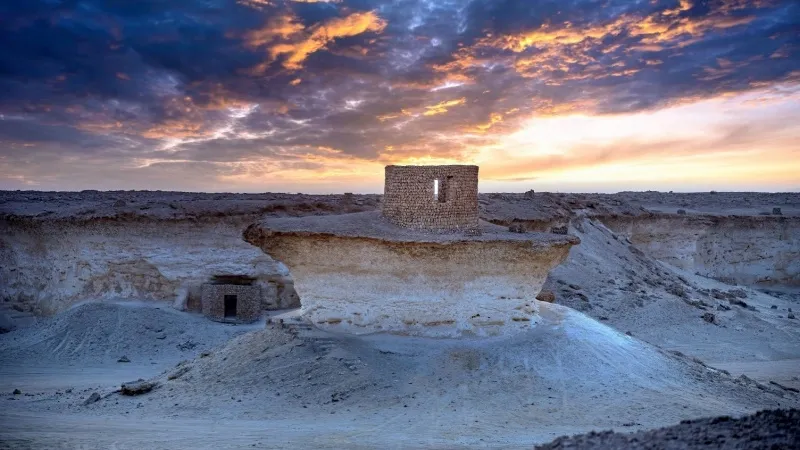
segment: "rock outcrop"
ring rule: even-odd
[[[0,221],[0,296],[5,307],[13,314],[48,315],[65,309],[78,302],[90,300],[153,300],[174,303],[179,310],[200,302],[200,285],[214,275],[243,275],[255,277],[266,294],[265,308],[296,304],[297,300],[286,268],[241,239],[241,231],[250,220],[218,218],[168,220],[152,219],[130,220],[96,219],[74,220],[53,220],[23,219]]]
[[[395,227],[375,212],[333,216],[286,219],[268,219],[247,229],[244,238],[288,266],[303,304],[303,314],[320,327],[358,333],[384,331],[441,336],[498,334],[513,328],[527,328],[537,320],[535,299],[550,270],[564,260],[571,246],[579,242],[576,237],[541,233],[511,233],[502,227],[485,223],[479,236],[428,233]]]
[[[663,214],[653,214],[641,217],[613,217],[600,219],[612,230],[629,238],[633,244],[650,256],[675,266],[704,276],[746,285],[769,284],[800,285],[800,217],[762,216],[679,216]]]

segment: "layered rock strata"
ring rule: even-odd
[[[685,216],[662,214],[652,214],[644,217],[614,217],[601,219],[609,228],[629,238],[633,244],[650,256],[685,270],[729,282],[750,285],[759,284],[800,285],[800,217],[750,216]]]
[[[12,221],[0,221],[0,296],[4,313],[13,316],[54,314],[82,301],[125,300],[152,300],[173,303],[180,309],[201,310],[201,285],[216,275],[241,275],[253,277],[262,294],[264,310],[295,306],[299,303],[286,268],[241,239],[241,231],[247,224],[240,219],[206,218],[199,220],[161,220],[157,219],[125,220],[102,219],[60,220],[19,219]]]
[[[550,270],[564,260],[571,246],[579,242],[576,237],[541,233],[511,233],[500,227],[483,222],[480,236],[429,233],[394,226],[376,211],[335,216],[267,219],[248,228],[244,235],[246,240],[288,266],[302,301],[303,314],[320,327],[356,333],[383,331],[434,336],[492,335],[529,327],[537,321],[536,297]]]

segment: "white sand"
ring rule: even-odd
[[[25,354],[40,361],[40,376],[31,379],[22,371],[17,378],[4,376],[0,389],[6,399],[0,440],[22,444],[28,438],[37,449],[59,443],[92,448],[131,448],[148,441],[157,447],[230,448],[262,445],[339,448],[385,446],[412,447],[530,445],[560,435],[599,428],[634,429],[664,426],[686,418],[723,414],[743,414],[764,408],[798,406],[800,399],[789,392],[738,381],[693,362],[673,356],[559,305],[539,304],[543,321],[531,331],[509,337],[482,339],[437,339],[382,335],[356,337],[300,328],[297,336],[279,326],[244,334],[207,356],[178,366],[189,368],[179,378],[168,380],[175,368],[156,378],[162,386],[140,397],[123,397],[116,393],[86,407],[81,402],[92,392],[110,394],[118,384],[148,372],[138,364],[119,369],[121,363],[101,365],[89,371],[59,360],[60,349],[30,339],[13,341],[11,332],[1,338],[0,362]],[[129,323],[141,323],[143,317],[154,317],[152,308],[85,305],[76,317],[108,316],[110,310],[124,311]],[[183,355],[156,343],[152,374]],[[153,342],[144,333],[131,333],[128,342],[133,355]],[[215,323],[194,335],[208,343],[222,337]],[[96,362],[95,348],[91,345],[74,350],[75,359]],[[28,330],[31,335],[50,336],[47,325]],[[10,395],[14,385],[24,386],[24,395]],[[64,331],[79,334],[81,324]]]

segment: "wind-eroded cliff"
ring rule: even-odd
[[[24,218],[0,221],[0,296],[5,313],[18,316],[53,314],[81,301],[121,299],[175,301],[178,307],[199,299],[199,285],[213,275],[235,274],[258,277],[275,305],[296,301],[286,269],[259,250],[242,240],[241,231],[253,217],[209,217],[200,219],[142,219],[120,220],[105,218],[74,220],[41,220]]]
[[[601,219],[609,228],[629,238],[634,244],[648,255],[683,269],[696,272],[701,275],[742,284],[773,284],[800,285],[800,217],[762,216],[705,216],[654,214],[635,217],[621,216]]]
[[[535,299],[551,269],[563,261],[572,245],[579,241],[574,237],[542,234],[484,236],[476,238],[430,235],[423,239],[414,239],[398,230],[382,238],[367,228],[384,226],[375,214],[365,213],[360,219],[352,215],[296,219],[270,219],[246,229],[245,239],[289,267],[302,302],[303,314],[321,327],[359,333],[382,331],[442,336],[496,334],[512,328],[526,328],[537,320]],[[339,233],[321,231],[323,221]]]

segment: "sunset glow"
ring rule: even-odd
[[[37,2],[0,7],[0,90],[0,189],[80,190],[85,189],[158,189],[202,191],[381,192],[384,164],[480,164],[481,191],[749,190],[800,191],[800,40],[796,34],[800,5],[787,1],[670,1],[555,4],[482,0],[334,1],[225,1],[109,6],[99,2],[91,8]]]

